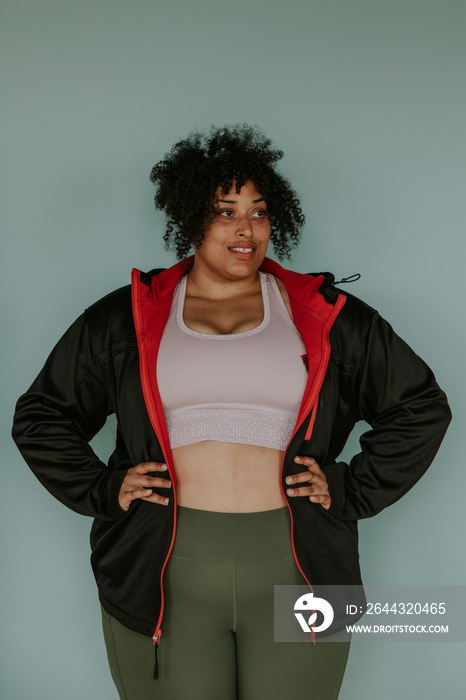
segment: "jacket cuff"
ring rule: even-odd
[[[336,462],[323,466],[322,468],[325,474],[331,499],[331,504],[327,512],[336,517],[340,517],[343,512],[345,503],[345,475],[348,468],[347,464],[343,462]]]

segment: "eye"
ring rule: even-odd
[[[267,211],[263,209],[261,209],[254,212],[253,212],[252,216],[256,218],[266,218],[267,216]]]
[[[229,209],[221,209],[223,210],[218,210],[217,214],[218,216],[222,216],[228,218],[229,218],[234,215],[234,214],[233,210]]]

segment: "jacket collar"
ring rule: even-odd
[[[311,275],[294,272],[283,267],[272,259],[265,257],[259,270],[274,274],[282,280],[289,294],[293,310],[299,307],[308,307],[310,300],[319,289],[325,278],[321,275],[315,277]],[[184,259],[172,266],[151,277],[147,293],[153,302],[162,301],[171,296],[177,283],[181,277],[189,272],[193,265],[194,255]],[[326,317],[325,308],[327,303],[322,297],[322,305],[317,302],[317,307],[322,306],[322,316]],[[320,308],[315,308],[315,312],[319,313]],[[319,300],[313,298],[314,304]]]

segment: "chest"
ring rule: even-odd
[[[229,299],[216,300],[199,298],[194,296],[186,295],[183,310],[183,320],[187,327],[196,332],[218,335],[241,333],[253,329],[260,325],[264,317],[264,308],[262,294],[259,292],[255,294]]]

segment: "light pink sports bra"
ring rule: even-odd
[[[157,361],[158,384],[172,448],[208,440],[248,444],[285,450],[295,425],[307,379],[307,373],[303,358],[305,351],[303,342],[287,310],[273,274],[260,272],[264,312],[263,322],[254,329],[240,333],[220,335],[200,333],[187,327],[183,319],[187,276],[182,277],[175,290],[173,304],[163,333]]]

